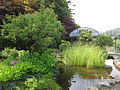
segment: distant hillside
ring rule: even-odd
[[[103,33],[103,34],[111,36],[115,36],[120,35],[120,28],[116,28],[116,29],[109,30]]]

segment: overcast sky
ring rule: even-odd
[[[74,11],[75,15],[73,16],[75,20],[75,22],[81,26],[82,27],[90,27],[97,30],[102,32],[107,30],[114,29],[118,27],[120,27],[120,0],[71,0],[73,5],[75,4],[76,6],[71,7],[75,9]]]

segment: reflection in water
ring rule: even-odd
[[[100,68],[98,69],[88,69],[84,67],[72,66],[66,66],[62,68],[64,68],[62,72],[58,77],[58,82],[62,88],[62,90],[88,90],[89,87],[94,86],[99,86],[101,82],[102,83],[104,82],[108,83],[106,82],[108,81],[113,77],[120,75],[120,71],[116,69],[116,68],[113,63],[113,60],[108,60],[104,63],[108,66],[110,66],[113,68],[111,69]]]
[[[96,86],[100,85],[98,83],[102,81],[106,81],[111,79],[106,79],[102,78],[102,76],[106,76],[106,78],[108,74],[109,76],[111,72],[111,69],[104,69],[106,68],[98,69],[87,69],[83,67],[71,66],[67,66],[65,67],[64,68],[64,72],[61,73],[58,77],[58,82],[62,88],[62,90],[86,90],[90,87],[92,86]],[[87,77],[89,76],[93,76],[91,77],[95,76],[99,76],[99,78],[100,78],[101,75],[101,79],[98,79],[97,78],[93,79],[89,78],[91,79],[85,79],[83,78]]]
[[[69,90],[88,90],[89,87],[94,86],[99,86],[99,84],[100,82],[109,80],[111,79],[83,79],[81,75],[80,77],[77,73],[76,75],[75,73],[74,78],[71,79],[71,87],[70,85]],[[73,81],[74,81],[74,82],[73,83]]]

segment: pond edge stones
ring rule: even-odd
[[[120,83],[120,74],[116,75],[118,74],[114,75],[111,74],[111,75],[113,78],[114,79],[110,79],[104,82],[99,82],[100,87],[103,86],[107,86],[108,87],[112,85],[114,85]],[[108,68],[112,67],[110,68],[114,69],[120,73],[120,61],[117,57],[117,59],[112,60],[114,59],[110,59],[106,60],[106,64],[105,62],[107,68],[110,67]]]

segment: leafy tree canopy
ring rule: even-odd
[[[52,9],[46,8],[47,9],[43,9],[39,12],[37,12],[33,14],[19,15],[18,17],[10,19],[10,22],[12,23],[4,24],[3,29],[4,33],[6,30],[8,33],[9,34],[5,35],[6,37],[7,38],[11,38],[14,42],[16,47],[19,49],[23,48],[24,49],[28,49],[33,51],[42,52],[49,48],[57,47],[59,44],[60,43],[63,31],[63,28],[60,21],[57,20],[57,16]]]
[[[0,14],[1,12],[0,19],[1,19],[0,26],[2,23],[2,19],[5,18],[6,13],[7,14],[11,15],[15,15],[18,16],[20,12],[21,13],[23,14],[30,13],[35,13],[33,12],[40,10],[38,9],[46,8],[50,8],[54,9],[54,12],[58,15],[58,19],[62,22],[62,24],[64,27],[66,32],[64,33],[68,36],[70,32],[71,32],[75,29],[79,27],[77,26],[72,18],[70,8],[68,6],[68,2],[65,0],[1,0],[0,3],[1,7],[0,8]]]

